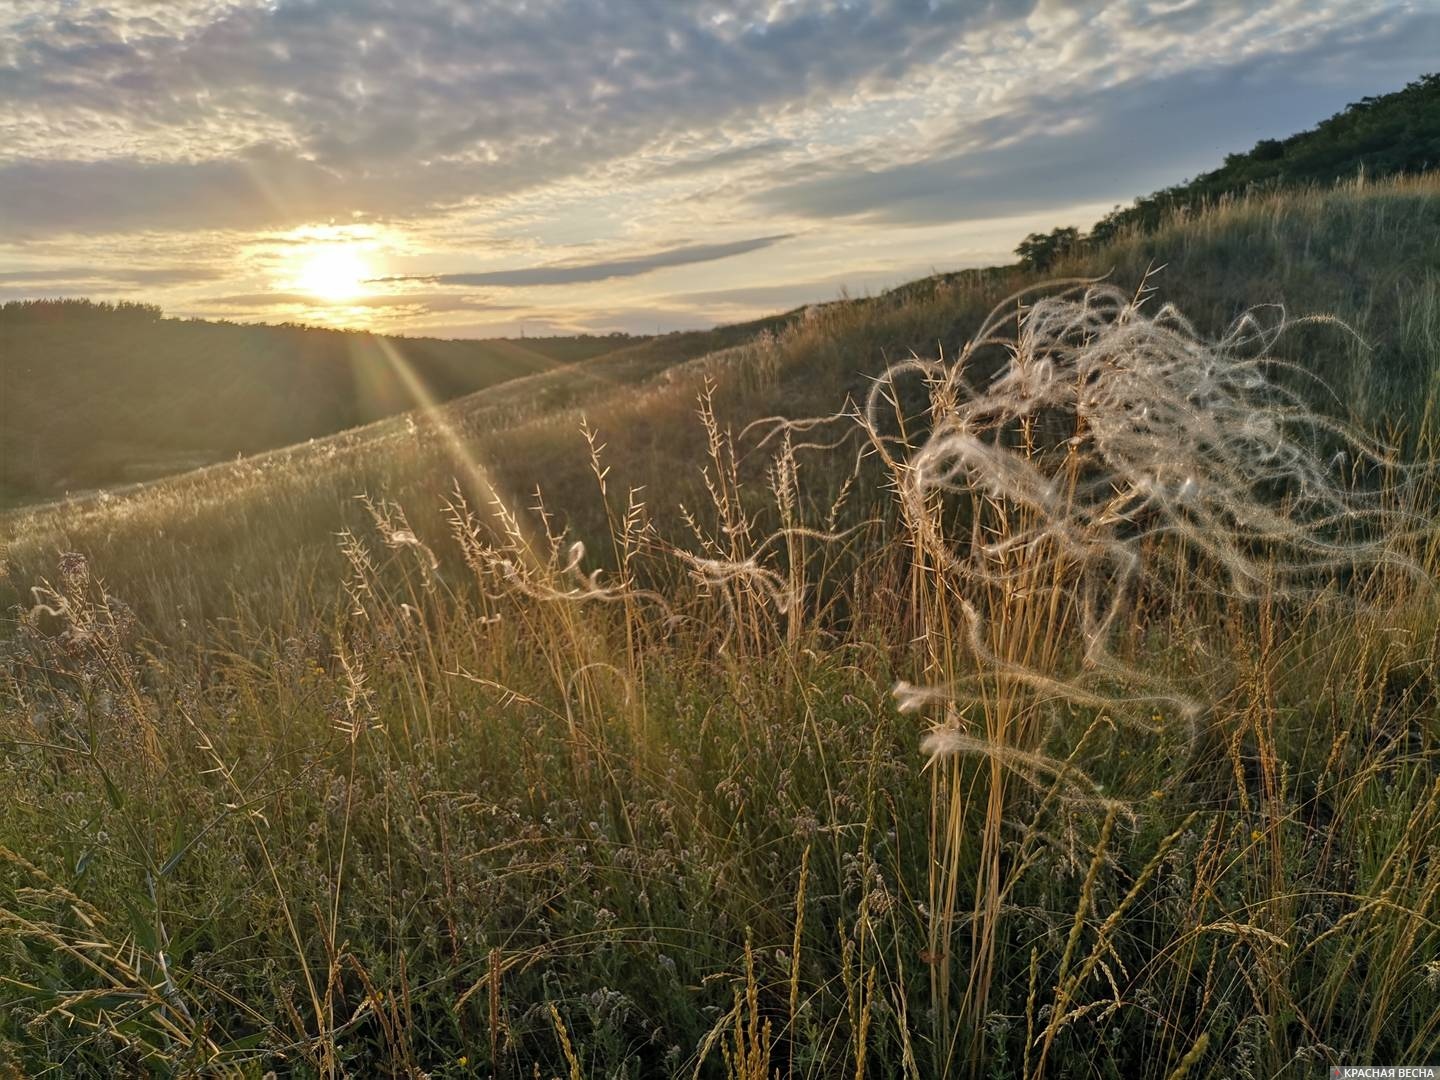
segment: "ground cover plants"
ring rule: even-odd
[[[236,468],[82,511],[27,514],[10,548],[0,783],[0,1067],[17,1075],[790,1076],[1261,1077],[1313,1075],[1329,1063],[1426,1061],[1440,1045],[1440,753],[1435,691],[1437,542],[1423,378],[1437,335],[1435,281],[1419,259],[1365,297],[1321,307],[1342,268],[1436,214],[1432,182],[1233,203],[1117,245],[1066,283],[978,277],[795,318],[776,333],[477,431],[458,407],[437,407],[256,473]],[[1268,291],[1259,280],[1208,287],[1204,269],[1242,249],[1279,267]]]

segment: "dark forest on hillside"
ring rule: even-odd
[[[273,326],[166,319],[155,305],[71,300],[17,301],[0,306],[0,505],[145,479],[235,456],[300,442],[409,409],[420,403],[404,367],[432,399],[446,400],[516,377],[608,352],[633,340],[623,335],[454,341],[426,338],[385,338],[367,333],[291,325]]]

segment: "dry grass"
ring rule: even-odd
[[[160,485],[114,506],[26,515],[8,573],[23,610],[9,635],[0,736],[0,920],[0,1065],[65,1076],[146,1073],[487,1076],[1285,1076],[1341,1061],[1424,1061],[1440,1048],[1440,749],[1434,669],[1440,649],[1430,583],[1440,571],[1432,472],[1405,466],[1307,385],[1359,348],[1332,327],[1224,338],[1241,310],[1209,296],[1197,267],[1268,229],[1277,250],[1331,249],[1336,220],[1384,245],[1396,216],[1434,217],[1432,182],[1232,206],[1110,253],[1140,281],[1159,244],[1202,280],[1176,274],[1168,294],[1198,323],[1106,288],[1007,305],[985,331],[985,311],[1017,281],[934,282],[927,292],[823,309],[775,337],[585,399],[586,411],[487,413],[479,399],[260,463]],[[1388,355],[1417,358],[1437,335],[1431,278],[1396,296],[1388,338],[1343,304],[1333,307]],[[1329,268],[1297,265],[1279,287],[1315,284],[1315,306],[1285,298],[1297,316],[1321,311]],[[978,344],[943,364],[894,360],[968,337]]]

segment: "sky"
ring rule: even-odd
[[[1005,262],[1028,231],[1091,224],[1115,205],[1222,164],[1225,154],[1309,127],[1361,97],[1393,91],[1440,65],[1440,0],[1117,0],[1109,3],[1045,0],[43,0],[0,0],[0,300],[57,295],[154,302],[175,316],[332,325],[441,336],[667,331],[737,321],[818,301],[874,292],[937,271]]]

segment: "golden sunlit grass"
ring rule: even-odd
[[[1232,204],[1097,256],[1127,290],[1168,255],[1167,295],[1207,330],[1106,288],[1000,313],[1008,348],[956,352],[1022,277],[959,277],[872,302],[819,309],[737,349],[610,383],[571,370],[95,507],[29,515],[9,563],[24,613],[9,642],[0,716],[0,1072],[65,1060],[68,1073],[700,1077],[1292,1077],[1349,1061],[1424,1062],[1440,1051],[1440,736],[1437,702],[1435,475],[1396,469],[1246,350],[1272,347],[1342,388],[1373,427],[1405,386],[1422,416],[1440,330],[1437,284],[1407,260],[1440,195],[1434,181]],[[1276,340],[1213,342],[1237,314],[1233,291],[1262,302],[1283,290],[1359,324],[1367,349],[1323,326]],[[836,410],[848,394],[871,405],[822,425],[763,422]],[[889,362],[942,341],[965,367]],[[1242,263],[1258,276],[1216,287],[1205,268]],[[1357,307],[1356,271],[1373,284]]]

